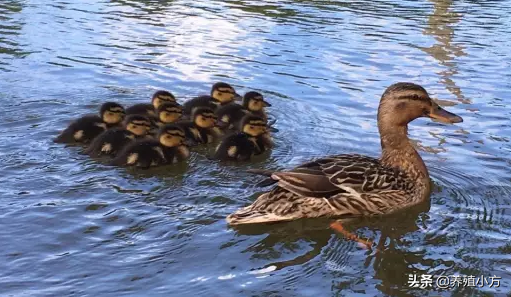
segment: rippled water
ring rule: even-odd
[[[0,4],[0,243],[0,295],[4,296],[158,296],[494,296],[511,292],[511,199],[510,174],[511,58],[510,1],[389,1],[269,1],[135,1],[39,1],[3,0]],[[261,190],[252,186],[261,179],[244,172],[249,168],[289,168],[311,158],[334,153],[357,152],[377,156],[380,151],[375,116],[379,98],[386,86],[398,81],[420,82],[432,94],[465,120],[460,125],[446,126],[419,119],[409,127],[435,183],[430,206],[385,218],[351,222],[347,228],[378,243],[378,250],[368,251],[330,230],[326,220],[309,220],[240,229],[228,228],[224,216],[252,201]],[[157,88],[169,89],[182,100],[205,93],[216,80],[230,82],[240,93],[258,89],[273,105],[269,114],[278,119],[275,150],[249,164],[221,164],[205,159],[206,147],[193,155],[189,163],[170,168],[141,171],[107,167],[80,154],[80,148],[52,144],[51,139],[76,116],[96,111],[100,103],[110,99],[127,105],[146,101]],[[408,274],[501,276],[501,287],[461,288],[452,290],[416,289],[408,286]]]

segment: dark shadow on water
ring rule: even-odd
[[[0,2],[0,71],[10,72],[8,59],[13,57],[18,58],[23,58],[29,54],[28,52],[24,52],[21,48],[21,46],[18,41],[23,27],[26,24],[15,16],[23,11],[25,1],[15,1],[9,0]],[[7,56],[5,62],[3,56]]]
[[[318,218],[316,219],[302,219],[288,222],[234,226],[230,227],[239,234],[249,236],[266,234],[269,235],[245,252],[249,251],[254,253],[258,257],[262,254],[280,244],[287,245],[292,249],[292,243],[302,240],[314,243],[313,250],[292,260],[283,262],[272,262],[266,266],[275,266],[279,269],[295,265],[301,265],[320,254],[322,249],[327,245],[334,232],[330,229],[329,224],[337,220],[326,218]],[[385,250],[387,237],[398,241],[402,235],[419,230],[416,223],[419,216],[429,210],[430,204],[428,201],[410,209],[394,214],[385,216],[370,218],[354,218],[341,220],[346,229],[357,232],[363,229],[370,230],[373,235],[379,232],[381,233],[380,238],[375,247],[381,250]],[[349,241],[339,234],[337,236],[342,241]]]

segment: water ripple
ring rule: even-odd
[[[509,100],[511,94],[509,5],[501,1],[316,1],[187,1],[108,0],[85,4],[66,0],[43,4],[17,0],[6,0],[0,4],[0,155],[1,182],[0,240],[6,243],[1,253],[0,295],[216,295],[321,295],[358,296],[495,295],[508,293],[511,286],[510,249],[511,220],[509,209],[511,194]],[[395,81],[414,81],[422,84],[441,105],[465,118],[463,123],[449,127],[421,119],[410,124],[410,136],[428,166],[434,184],[430,204],[388,217],[346,222],[346,228],[377,243],[377,249],[367,251],[328,229],[329,220],[303,220],[282,224],[236,228],[227,227],[223,218],[234,210],[253,201],[262,190],[254,186],[261,178],[245,172],[249,168],[285,169],[322,155],[355,152],[375,156],[381,154],[375,112],[383,90]],[[50,141],[73,117],[96,112],[102,101],[115,101],[125,105],[147,102],[156,89],[172,90],[180,102],[207,92],[215,81],[229,82],[241,93],[256,89],[273,105],[268,114],[276,119],[275,148],[249,163],[237,164],[209,161],[205,156],[213,151],[213,145],[194,150],[189,162],[145,171],[111,167],[82,155],[82,147],[56,145]],[[464,288],[453,291],[418,290],[408,287],[408,274],[502,276],[501,287]]]

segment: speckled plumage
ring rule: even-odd
[[[294,220],[299,218],[368,216],[386,214],[418,204],[428,198],[430,193],[430,181],[428,171],[420,156],[410,143],[407,134],[407,123],[419,117],[429,117],[448,123],[462,122],[461,118],[441,108],[431,100],[425,89],[413,83],[397,83],[389,87],[382,96],[378,112],[378,125],[381,137],[382,155],[380,159],[354,154],[344,154],[321,158],[304,164],[288,171],[270,173],[270,179],[264,182],[265,185],[278,183],[273,189],[259,196],[253,204],[238,210],[227,217],[227,222],[232,225]]]

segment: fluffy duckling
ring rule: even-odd
[[[207,143],[211,143],[217,138],[222,135],[221,130],[216,126],[217,118],[212,109],[205,107],[197,107],[194,111],[192,116],[192,120],[178,123],[179,126],[185,131],[187,142],[192,145],[202,144]]]
[[[240,128],[241,132],[232,134],[224,138],[221,143],[217,147],[213,159],[223,160],[244,161],[249,160],[252,156],[261,154],[273,146],[273,142],[268,132],[267,122],[265,118],[255,115],[246,115],[241,121]]]
[[[228,104],[242,97],[238,94],[237,94],[234,88],[230,85],[226,83],[222,82],[217,82],[212,87],[210,96],[205,95],[197,97],[186,102],[183,104],[184,109],[183,111],[185,115],[191,115],[196,107],[208,107],[214,110],[221,106]]]
[[[184,144],[185,138],[185,131],[177,125],[173,124],[167,124],[160,128],[157,138],[158,140],[147,139],[145,140],[138,140],[127,145],[111,163],[111,165],[124,166],[134,166],[144,168],[155,166],[175,163],[187,159],[190,154],[188,147]]]
[[[113,156],[129,143],[136,139],[139,139],[145,137],[151,127],[151,122],[148,117],[142,115],[138,115],[129,115],[124,122],[124,128],[118,128],[106,130],[94,139],[90,145],[84,152],[88,154],[92,157],[98,157],[102,155],[109,155]]]
[[[167,102],[162,104],[161,104],[157,110],[157,114],[155,117],[151,118],[153,122],[152,124],[153,126],[150,132],[150,137],[155,137],[158,133],[159,128],[160,128],[166,124],[174,123],[180,120],[182,117],[183,112],[182,107],[179,103],[175,102]]]
[[[120,104],[113,102],[106,102],[101,106],[99,115],[86,115],[72,122],[59,136],[54,139],[54,143],[88,143],[101,133],[109,128],[112,128],[120,124],[123,120],[125,116],[125,109]]]
[[[163,103],[172,102],[177,102],[175,97],[172,93],[163,90],[159,90],[152,95],[151,104],[147,104],[143,103],[134,105],[126,109],[126,114],[139,114],[151,116],[156,116],[156,111]]]
[[[240,122],[242,118],[248,114],[251,114],[259,116],[266,120],[267,116],[264,110],[264,107],[269,107],[272,105],[264,100],[263,96],[259,93],[254,91],[250,91],[245,94],[243,98],[242,105],[236,104],[229,104],[219,107],[215,112],[219,120],[218,124],[220,128],[225,129],[232,129],[236,127],[240,127]]]

